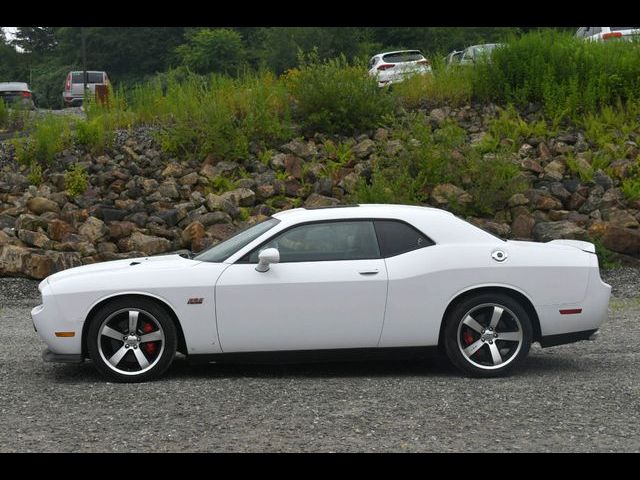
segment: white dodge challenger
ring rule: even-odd
[[[451,362],[469,375],[491,377],[507,373],[527,355],[533,341],[545,347],[595,338],[607,312],[611,287],[601,280],[593,243],[571,240],[557,240],[545,243],[502,240],[445,211],[426,207],[391,205],[358,205],[341,207],[282,211],[189,259],[178,254],[113,261],[69,269],[52,275],[39,284],[43,302],[31,311],[35,329],[46,344],[43,359],[55,362],[81,362],[88,357],[107,378],[125,382],[150,380],[166,372],[178,350],[192,360],[211,362],[234,361],[322,359],[333,358],[370,358],[370,354],[394,352],[416,353],[435,348],[445,351]]]

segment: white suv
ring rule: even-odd
[[[582,39],[594,41],[617,40],[625,40],[630,41],[640,36],[640,27],[580,27],[576,32],[575,36]]]
[[[406,50],[404,51],[397,51],[378,54],[371,58],[369,64],[369,74],[377,78],[378,82],[378,86],[382,87],[403,81],[406,77],[416,74],[421,74],[430,73],[432,69],[429,62],[419,50]]]
[[[66,106],[77,106],[82,104],[84,97],[84,90],[83,71],[71,71],[67,76],[64,86],[63,99]],[[87,71],[86,88],[90,91],[91,95],[95,95],[96,85],[103,85],[110,86],[110,82],[106,72],[102,71]]]

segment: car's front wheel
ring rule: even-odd
[[[171,318],[163,308],[151,300],[140,298],[131,299],[123,298],[106,304],[93,315],[87,334],[87,351],[98,371],[110,379],[121,382],[141,382],[156,378],[166,371],[174,359],[177,346],[177,335],[176,328]]]
[[[454,365],[471,376],[492,377],[504,375],[527,356],[532,342],[532,328],[529,316],[524,308],[509,295],[497,294],[481,294],[462,301],[451,310],[446,319],[444,344],[447,355]]]

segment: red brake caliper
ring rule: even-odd
[[[157,349],[157,345],[153,342],[148,342],[143,345],[144,350],[145,349],[146,353],[151,355],[155,353]],[[153,325],[147,322],[143,322],[143,328],[142,328],[144,335],[153,331]]]
[[[465,331],[463,334],[463,340],[467,346],[473,343],[473,336],[469,331]]]

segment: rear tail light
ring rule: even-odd
[[[611,32],[609,33],[605,33],[602,35],[602,39],[605,40],[612,38],[619,38],[623,36],[621,32]]]
[[[32,94],[30,93],[32,92],[25,91],[21,92],[22,96],[22,97],[27,98],[31,98]]]
[[[378,71],[382,71],[387,70],[391,68],[395,67],[395,64],[383,64],[377,67],[377,69]]]
[[[71,74],[68,74],[67,79],[66,77],[65,87],[65,91],[70,91],[71,89]]]

